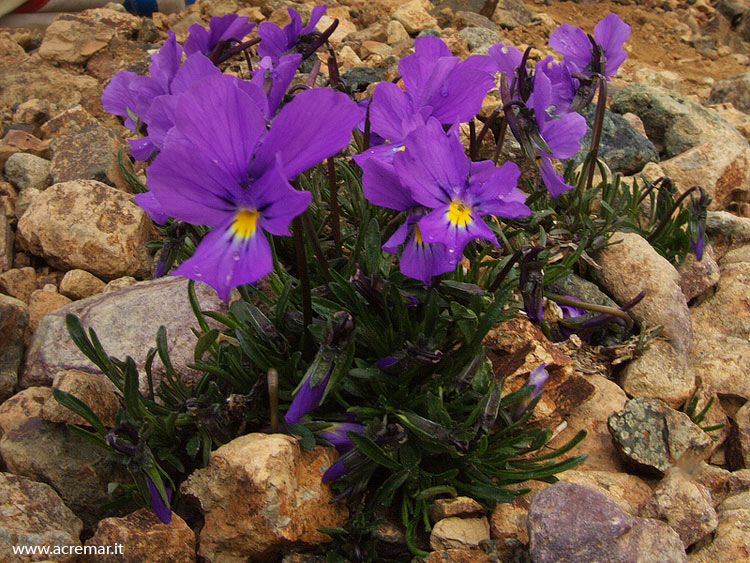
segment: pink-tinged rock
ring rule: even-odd
[[[62,270],[77,268],[84,269],[104,279],[111,279],[125,275],[132,275],[141,278],[149,274],[151,265],[150,255],[145,245],[154,235],[153,225],[143,210],[131,201],[131,195],[96,181],[78,180],[54,185],[35,197],[18,223],[17,236],[22,247],[32,253],[42,257],[51,265]]]
[[[334,495],[328,484],[321,483],[322,474],[337,458],[335,450],[318,446],[313,450],[304,450],[294,438],[286,435],[269,435],[256,433],[239,437],[212,452],[210,465],[193,473],[182,485],[181,492],[198,500],[206,521],[200,533],[199,555],[212,563],[243,563],[247,561],[269,561],[288,550],[291,546],[312,548],[330,542],[331,538],[317,530],[324,527],[339,527],[347,520],[348,513],[343,503],[330,503]]]
[[[596,562],[619,563],[647,562],[684,563],[688,560],[679,537],[668,525],[656,520],[633,517],[596,489],[572,483],[558,482],[533,496],[529,512],[528,521],[530,541],[529,548],[532,560],[536,563],[592,563]]]
[[[122,360],[129,355],[135,360],[141,379],[141,390],[145,392],[148,388],[144,367],[148,350],[154,346],[158,327],[165,326],[170,357],[176,371],[185,383],[196,383],[202,374],[185,366],[193,362],[196,339],[190,328],[198,325],[187,298],[188,279],[168,276],[157,280],[142,282],[118,291],[96,295],[87,299],[74,302],[46,316],[40,324],[30,344],[19,386],[50,385],[57,374],[72,369],[99,374],[99,370],[81,353],[71,340],[65,325],[65,316],[69,313],[78,316],[86,329],[93,328],[107,353]],[[215,291],[205,284],[196,283],[196,294],[202,309],[223,313],[227,312],[227,305],[218,298]],[[155,358],[153,368],[155,386],[163,378],[164,370],[160,360]],[[217,323],[209,321],[210,326],[217,327]]]

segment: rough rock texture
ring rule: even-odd
[[[22,424],[5,433],[0,440],[0,455],[6,463],[9,472],[51,485],[75,513],[88,526],[93,526],[100,518],[98,507],[111,500],[107,495],[107,485],[110,481],[127,478],[123,468],[110,460],[105,452],[78,435],[74,434],[64,425],[51,423],[38,418],[29,418]]]
[[[23,423],[26,419],[34,417],[41,417],[42,409],[46,401],[52,397],[52,390],[48,387],[33,387],[22,390],[0,404],[0,438],[4,434]]]
[[[28,307],[21,301],[12,297],[0,294],[0,341],[2,345],[0,349],[0,403],[12,395],[18,379],[18,372],[24,352],[24,335],[29,322],[29,314]]]
[[[36,278],[36,274],[34,268],[29,266],[21,268],[14,268],[0,274],[0,292],[13,297],[27,304],[32,292],[37,289]]]
[[[746,113],[750,113],[750,73],[723,79],[716,82],[713,86],[707,103],[716,104],[731,102],[736,109]]]
[[[509,557],[513,549],[512,545],[528,545],[528,538],[527,517],[531,499],[537,492],[550,485],[537,481],[529,481],[509,488],[524,489],[530,489],[528,493],[517,497],[510,503],[497,503],[491,515],[490,522],[490,536],[496,542],[498,551],[501,555]]]
[[[32,481],[20,476],[7,473],[0,473],[0,561],[19,563],[30,561],[39,561],[40,555],[23,555],[15,554],[12,548],[20,546],[53,548],[58,545],[81,546],[79,537],[83,524],[63,502],[59,495],[48,485]],[[60,556],[59,563],[76,562],[76,555]]]
[[[692,323],[695,336],[695,345],[690,358],[697,375],[718,393],[740,396],[744,399],[750,399],[750,315],[750,262],[742,261],[721,262],[721,278],[715,290],[715,294],[692,309]]]
[[[720,505],[718,512],[718,525],[715,531],[711,544],[690,554],[689,563],[709,563],[728,562],[747,563],[750,559],[750,507],[722,510]]]
[[[719,523],[713,506],[710,492],[703,486],[693,481],[679,467],[667,470],[664,477],[654,491],[653,495],[642,507],[640,516],[650,518],[661,519],[677,532],[685,548],[695,543],[714,531]]]
[[[649,139],[635,130],[623,116],[605,110],[601,141],[598,156],[606,162],[612,172],[618,172],[626,176],[639,173],[648,162],[659,162],[659,155],[657,149]],[[586,134],[581,141],[582,150],[574,158],[576,166],[582,164],[589,150],[592,138],[592,126],[594,119],[596,108],[594,103],[581,112],[586,117],[589,126]]]
[[[29,188],[44,190],[51,184],[50,167],[50,161],[46,159],[30,154],[19,152],[9,157],[5,164],[5,177],[14,187],[20,191]]]
[[[132,202],[130,195],[98,182],[81,180],[61,183],[51,187],[35,198],[18,223],[18,238],[23,248],[36,255],[42,256],[53,266],[63,270],[81,268],[105,279],[110,279],[126,275],[142,277],[150,273],[151,259],[145,245],[153,236],[153,225],[143,210]]]
[[[28,327],[31,332],[35,331],[43,317],[52,312],[72,302],[68,297],[58,293],[55,285],[51,284],[46,284],[43,288],[33,291],[29,299],[29,323]]]
[[[393,20],[397,21],[402,24],[408,33],[415,34],[427,28],[434,28],[437,24],[437,20],[426,10],[422,0],[412,0],[398,8],[392,15]]]
[[[677,352],[669,341],[657,339],[650,342],[648,347],[641,356],[627,363],[622,371],[619,383],[627,394],[632,397],[643,397],[659,399],[663,401],[672,408],[680,408],[691,395],[695,387],[695,371],[685,356]]]
[[[162,524],[150,509],[142,509],[120,518],[107,518],[99,522],[96,533],[85,542],[85,546],[123,546],[122,555],[92,555],[84,556],[79,559],[81,563],[189,563],[196,561],[195,544],[195,535],[182,518],[173,513],[171,524]]]
[[[664,88],[644,84],[634,83],[624,87],[613,94],[610,105],[614,112],[623,114],[629,112],[638,115],[643,122],[648,137],[666,157],[671,158],[701,144],[716,140],[724,136],[737,143],[747,145],[746,141],[731,125],[719,117],[715,112]]]
[[[39,50],[40,55],[44,60],[67,63],[84,63],[93,55],[107,46],[114,35],[114,30],[104,25],[98,25],[89,18],[83,18],[70,14],[57,19],[47,28],[44,39]]]
[[[205,524],[201,532],[199,555],[213,563],[245,562],[250,558],[264,560],[293,547],[315,546],[329,542],[330,538],[317,530],[322,527],[338,527],[347,519],[347,511],[340,503],[328,504],[334,495],[328,485],[321,482],[321,476],[336,459],[335,449],[318,447],[311,451],[303,450],[294,438],[284,435],[248,434],[229,442],[213,452],[209,466],[193,473],[182,485],[182,492],[198,499],[205,518]]]
[[[68,370],[57,374],[53,382],[53,387],[76,397],[89,406],[94,413],[107,428],[115,427],[115,417],[120,406],[113,383],[98,374],[93,374],[76,370]],[[80,417],[59,403],[52,397],[43,405],[42,418],[51,422],[75,424],[89,424]]]
[[[572,483],[559,482],[545,489],[533,497],[529,512],[530,555],[535,563],[589,563],[600,562],[615,563],[688,562],[678,535],[664,523],[654,520],[633,517],[619,507],[602,493],[592,488]]]
[[[43,319],[30,344],[20,382],[20,386],[50,385],[56,375],[71,368],[96,374],[99,370],[82,354],[70,339],[65,324],[65,317],[69,312],[78,316],[85,328],[94,328],[107,354],[122,359],[129,355],[135,360],[142,378],[141,389],[147,390],[147,382],[143,368],[148,350],[154,346],[158,327],[162,325],[166,327],[171,361],[178,373],[188,382],[194,381],[199,374],[185,366],[193,361],[195,338],[190,329],[198,324],[187,300],[188,280],[184,278],[166,277],[157,280],[142,282],[122,290],[98,295],[73,303],[48,315]],[[219,300],[214,290],[202,283],[197,283],[195,287],[199,303],[204,310],[226,312],[227,305]],[[154,380],[161,380],[163,368],[158,357],[153,364]]]
[[[495,560],[488,554],[482,551],[477,550],[459,549],[445,549],[431,552],[425,560],[425,563],[491,563]]]
[[[470,549],[479,547],[480,542],[490,539],[490,529],[487,517],[473,518],[449,517],[439,521],[434,525],[430,535],[430,545],[433,550],[448,549]]]
[[[697,261],[693,253],[688,254],[678,270],[680,276],[679,285],[687,300],[689,301],[703,294],[718,283],[720,278],[719,266],[713,256],[713,251],[707,249],[703,256],[701,261]]]
[[[729,439],[727,455],[730,468],[740,469],[741,468],[750,469],[750,400],[737,410],[733,418],[732,430]]]
[[[645,297],[629,311],[643,327],[664,326],[662,335],[668,339],[679,353],[685,355],[689,353],[692,342],[692,331],[690,313],[679,285],[679,275],[673,266],[653,249],[645,239],[634,233],[617,233],[610,238],[611,245],[596,253],[595,258],[602,268],[598,273],[599,279],[604,287],[614,298],[621,305],[631,301],[642,291],[647,291]]]
[[[459,496],[454,498],[444,499],[437,499],[430,508],[430,517],[435,522],[448,517],[469,517],[481,515],[484,511],[483,507],[476,501],[468,497]]]
[[[661,474],[671,467],[681,467],[689,471],[705,459],[711,450],[713,443],[709,436],[695,424],[684,413],[671,409],[658,400],[637,398],[628,401],[623,410],[610,416],[608,426],[618,450],[631,463],[643,471]]]
[[[6,271],[12,267],[13,263],[15,235],[11,223],[11,219],[7,216],[3,214],[0,214],[0,272]]]
[[[571,439],[581,430],[586,430],[587,434],[586,438],[571,452],[562,456],[563,458],[585,453],[589,458],[576,469],[618,472],[623,470],[622,463],[613,443],[612,438],[607,426],[607,422],[610,415],[623,409],[627,400],[627,396],[617,384],[599,375],[593,375],[586,378],[596,389],[590,400],[572,411],[565,419],[568,427],[550,441],[549,446],[553,448],[561,447]]]
[[[59,292],[73,300],[77,300],[87,298],[102,292],[106,284],[98,278],[85,270],[77,269],[73,269],[65,273],[60,283]]]
[[[572,469],[561,473],[557,476],[561,481],[575,483],[599,489],[624,510],[634,516],[639,516],[638,511],[641,505],[648,500],[652,493],[652,488],[642,479],[632,474],[603,471],[591,471]]]

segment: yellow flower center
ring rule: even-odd
[[[423,244],[423,241],[419,227],[416,224],[414,227],[414,237],[416,244],[421,245]]]
[[[466,205],[462,202],[454,199],[451,202],[447,213],[449,221],[454,224],[463,227],[472,221],[471,212],[471,207]]]
[[[256,210],[240,209],[237,213],[234,221],[232,225],[232,229],[235,235],[241,238],[246,239],[252,237],[255,233],[260,216],[260,212]]]

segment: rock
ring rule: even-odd
[[[123,277],[112,280],[106,284],[101,293],[108,293],[129,287],[137,283],[137,280],[131,276],[123,276]]]
[[[750,508],[723,511],[719,511],[718,516],[719,521],[713,537],[711,544],[690,554],[690,563],[709,563],[726,562],[747,563],[750,559]]]
[[[61,280],[59,289],[60,293],[73,300],[77,300],[87,298],[102,292],[106,284],[101,280],[92,274],[84,270],[77,269],[67,271]]]
[[[596,273],[602,286],[621,306],[632,300],[642,291],[646,291],[645,297],[628,311],[636,319],[643,328],[663,325],[662,335],[668,339],[678,353],[685,355],[689,353],[692,342],[692,331],[690,314],[685,297],[679,287],[679,274],[669,262],[655,251],[647,241],[638,234],[617,232],[609,239],[611,245],[595,253],[594,257],[602,268]]]
[[[12,268],[14,251],[14,244],[15,238],[10,219],[5,215],[0,215],[0,272],[6,271]]]
[[[701,144],[724,140],[725,145],[737,144],[741,146],[747,146],[747,142],[731,125],[721,118],[713,111],[683,97],[675,94],[664,88],[634,82],[613,93],[610,105],[612,111],[620,114],[631,112],[639,116],[642,120],[649,139],[653,142],[657,149],[669,159]]]
[[[425,560],[425,563],[490,563],[495,560],[488,554],[482,551],[477,550],[457,549],[445,549],[431,552]]]
[[[15,109],[13,116],[13,123],[30,125],[32,128],[32,134],[37,137],[40,135],[42,124],[48,120],[52,113],[52,107],[48,99],[33,98],[20,103]],[[42,153],[36,155],[45,157]]]
[[[45,60],[63,63],[82,64],[97,52],[107,47],[114,34],[114,30],[104,25],[99,25],[89,19],[69,14],[63,14],[47,27],[42,43],[39,49],[39,55]]]
[[[625,392],[631,397],[641,397],[659,399],[671,407],[676,409],[680,408],[691,395],[695,387],[695,371],[686,356],[676,351],[670,342],[660,339],[655,339],[650,342],[647,349],[638,357],[627,363],[621,373],[619,382]]]
[[[355,51],[348,45],[345,45],[339,49],[337,55],[341,69],[350,69],[354,67],[360,67],[364,64]]]
[[[715,104],[730,102],[739,110],[746,113],[750,113],[750,73],[723,79],[716,82],[706,103]]]
[[[490,530],[488,521],[486,517],[470,518],[448,517],[437,522],[433,527],[430,536],[430,546],[433,550],[448,549],[470,549],[479,547],[480,542],[490,539]]]
[[[608,421],[608,427],[618,450],[629,463],[646,473],[662,474],[672,467],[680,467],[687,471],[692,470],[710,454],[713,443],[709,436],[689,419],[687,414],[671,409],[656,399],[635,398],[628,401],[622,411],[611,415]]]
[[[455,12],[455,17],[460,27],[480,27],[499,32],[499,26],[492,21],[492,20],[485,16],[473,11],[459,10]]]
[[[23,153],[19,152],[9,157],[5,164],[5,176],[12,185],[19,190],[23,190],[27,188],[33,188],[41,190],[45,189],[51,184],[50,169],[50,161],[31,154]]]
[[[416,34],[427,28],[433,28],[437,26],[437,20],[425,8],[425,3],[421,0],[411,0],[394,11],[392,15],[392,19],[401,23],[409,34]]]
[[[387,35],[386,41],[389,45],[393,45],[401,41],[410,40],[410,37],[404,26],[398,21],[392,20],[389,21],[386,29]]]
[[[14,547],[36,548],[53,550],[56,546],[81,546],[79,536],[83,527],[81,522],[63,502],[59,495],[48,485],[31,481],[23,477],[6,473],[0,473],[0,537],[4,539],[0,544],[0,560],[11,562],[39,561],[39,555],[20,555],[13,551]],[[61,563],[73,563],[78,560],[76,555],[61,556],[55,558]]]
[[[652,489],[644,480],[636,476],[625,473],[618,473],[607,471],[595,471],[572,469],[555,475],[560,481],[574,483],[595,488],[606,494],[610,499],[628,513],[634,516],[639,516],[639,510],[642,504],[652,496]]]
[[[14,428],[25,422],[28,418],[37,417],[41,417],[42,408],[45,402],[52,397],[52,390],[48,387],[30,387],[30,388],[22,390],[0,404],[0,437]]]
[[[109,482],[120,480],[129,483],[129,478],[122,467],[110,459],[107,453],[78,435],[73,433],[64,425],[56,424],[37,418],[29,418],[22,424],[5,433],[0,440],[0,456],[4,459],[9,472],[51,485],[62,498],[66,505],[90,528],[102,517],[99,506],[112,500],[107,496],[107,486]]]
[[[110,428],[116,425],[115,417],[120,407],[120,402],[114,386],[109,380],[98,375],[75,370],[69,370],[57,374],[53,382],[53,388],[71,394],[90,407],[94,413],[106,427]],[[83,419],[59,403],[52,397],[43,405],[42,418],[51,422],[84,425],[89,425]]]
[[[697,467],[690,476],[697,483],[705,487],[709,492],[711,496],[713,506],[716,507],[730,494],[730,481],[733,474],[727,470],[702,461]]]
[[[435,522],[448,517],[471,517],[483,514],[484,510],[482,506],[476,501],[468,497],[457,497],[446,499],[437,499],[430,508],[430,518]]]
[[[0,141],[0,168],[4,167],[8,159],[13,155],[19,153],[27,153],[45,159],[49,160],[49,143],[41,140],[25,131],[18,129],[10,129]]]
[[[199,555],[211,562],[244,562],[249,559],[268,560],[291,547],[312,547],[330,542],[331,538],[319,532],[319,528],[341,526],[348,516],[346,508],[340,503],[329,504],[334,495],[328,485],[321,482],[322,473],[337,459],[334,448],[317,447],[313,450],[304,450],[294,438],[284,435],[270,435],[253,433],[239,437],[215,450],[207,467],[196,471],[183,482],[181,491],[199,501],[205,520],[200,536]]]
[[[373,55],[377,57],[386,58],[392,54],[392,48],[385,43],[374,41],[365,41],[361,43],[361,52],[363,57],[369,57]]]
[[[382,81],[385,70],[383,69],[363,67],[355,67],[343,74],[343,80],[348,85],[356,92],[364,92],[370,84],[376,83]]]
[[[141,277],[148,275],[151,267],[151,259],[145,245],[153,235],[153,225],[143,210],[132,202],[130,195],[95,181],[81,180],[56,184],[35,198],[18,223],[17,235],[23,248],[34,254],[44,257],[52,266],[64,270],[76,268],[84,269],[104,279],[110,279],[126,275]]]
[[[688,562],[678,535],[664,523],[654,520],[633,517],[619,507],[602,493],[592,488],[572,483],[559,482],[548,487],[533,497],[528,516],[530,541],[529,548],[531,559],[536,563],[589,563],[605,561],[609,563],[659,562]]]
[[[333,46],[338,46],[350,34],[357,32],[357,27],[348,18],[348,9],[341,7],[339,8],[329,8],[325,14],[320,19],[315,29],[320,32],[324,31],[332,25],[334,18],[339,19],[339,23],[336,29],[329,38],[329,40]]]
[[[497,4],[494,12],[492,16],[492,21],[504,29],[513,29],[520,26],[528,26],[532,21],[532,17],[533,13],[527,8],[521,0],[500,0]]]
[[[731,134],[710,139],[711,140],[689,149],[675,157],[662,161],[660,165],[664,172],[673,179],[682,193],[694,185],[701,185],[712,198],[710,206],[712,210],[725,209],[747,215],[746,203],[750,197],[747,186],[750,182],[750,149],[744,139],[740,143]]]
[[[32,292],[36,289],[36,274],[34,268],[30,267],[25,267],[21,268],[14,268],[0,274],[0,292],[4,293],[28,304]]]
[[[388,33],[385,26],[381,23],[376,23],[363,29],[352,33],[346,36],[345,41],[357,44],[365,42],[363,41],[387,42],[388,37]]]
[[[102,125],[82,107],[75,107],[54,118],[61,124],[49,144],[51,159],[51,174],[53,183],[66,182],[76,180],[95,180],[125,191],[132,191],[123,175],[118,162],[118,152],[123,146],[116,133]],[[68,113],[79,113],[83,115],[72,119],[68,118]]]
[[[501,34],[497,31],[489,29],[485,27],[466,27],[458,33],[467,41],[468,47],[473,53],[486,54],[489,47],[501,41]]]
[[[700,262],[698,261],[693,253],[688,254],[678,269],[680,276],[678,283],[687,300],[689,301],[701,295],[717,284],[720,278],[719,266],[713,256],[713,251],[705,251]]]
[[[10,183],[0,180],[0,214],[11,219],[11,220],[15,218],[15,209],[18,197],[17,191],[15,189]]]
[[[586,453],[587,458],[577,469],[590,471],[595,470],[615,472],[621,472],[623,468],[607,426],[607,422],[610,415],[624,408],[628,397],[617,384],[600,375],[587,376],[587,381],[595,387],[595,392],[588,401],[571,412],[565,419],[568,427],[549,442],[548,447],[553,448],[560,448],[571,439],[581,430],[586,430],[587,436],[573,451],[563,455],[560,459]]]
[[[659,162],[659,155],[657,149],[650,140],[635,130],[624,117],[605,109],[601,140],[597,156],[606,162],[612,172],[618,172],[626,176],[640,172],[648,162]],[[596,106],[591,104],[581,112],[588,122],[588,131],[581,141],[581,150],[573,159],[577,166],[582,164],[589,151],[592,139],[592,128],[595,118]]]
[[[750,401],[748,401],[736,412],[733,418],[732,430],[729,439],[727,455],[730,468],[737,469],[750,469]]]
[[[731,102],[716,104],[707,104],[707,107],[717,112],[718,115],[732,125],[746,140],[750,140],[750,114],[741,111],[735,108]]]
[[[195,535],[181,517],[173,513],[171,524],[162,524],[150,509],[142,509],[120,518],[114,517],[100,520],[95,535],[85,542],[85,546],[98,546],[106,551],[108,546],[120,546],[121,554],[108,554],[85,555],[78,560],[82,563],[187,563],[196,562],[195,543]]]
[[[0,403],[12,395],[18,379],[18,372],[24,351],[24,337],[29,321],[29,312],[26,304],[15,298],[0,294],[0,341],[2,345],[0,349]]]
[[[686,549],[714,531],[718,524],[718,518],[713,506],[710,493],[704,486],[694,482],[680,468],[671,468],[666,472],[664,477],[654,491],[653,495],[641,508],[641,517],[660,519],[666,522],[671,528],[677,532],[683,544]]]
[[[729,247],[750,242],[750,218],[738,217],[731,213],[720,211],[710,211],[707,213],[706,226],[706,232],[714,246]]]
[[[120,359],[130,356],[134,359],[141,375],[141,390],[145,392],[148,388],[144,368],[147,352],[154,345],[158,326],[166,326],[170,358],[176,371],[186,383],[196,382],[202,374],[185,366],[194,361],[194,348],[196,340],[189,327],[198,326],[187,298],[188,279],[168,276],[160,279],[141,283],[117,292],[101,294],[71,304],[45,317],[33,337],[27,354],[20,386],[49,385],[57,374],[72,369],[93,373],[99,373],[97,368],[80,352],[69,337],[65,323],[65,316],[69,313],[78,316],[86,329],[93,328],[107,353]],[[202,309],[226,314],[227,306],[208,285],[199,283],[194,287]],[[155,386],[163,378],[164,368],[156,357],[153,368]],[[209,320],[209,326],[220,326]]]
[[[15,209],[16,219],[20,220],[20,219],[36,197],[41,194],[41,190],[34,188],[28,188],[23,190],[19,193]]]
[[[493,366],[493,373],[497,379],[505,378],[504,393],[515,391],[527,383],[530,372],[544,362],[550,377],[545,383],[542,395],[530,420],[534,423],[547,427],[555,426],[562,422],[563,418],[589,399],[595,392],[594,386],[573,370],[571,358],[562,352],[543,335],[541,331],[526,318],[519,317],[495,326],[485,337],[484,343]]]
[[[52,284],[46,284],[44,288],[33,291],[29,300],[29,323],[28,325],[29,331],[33,333],[37,328],[42,318],[46,315],[58,309],[71,302],[69,298],[58,293],[56,287]]]

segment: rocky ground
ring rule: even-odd
[[[628,60],[613,84],[602,154],[612,169],[626,175],[671,176],[682,190],[700,183],[714,198],[707,226],[712,245],[701,263],[689,259],[678,271],[636,234],[618,235],[622,242],[597,254],[599,288],[620,305],[647,288],[647,297],[631,311],[641,327],[664,326],[662,336],[634,360],[626,347],[593,349],[575,338],[555,346],[524,318],[495,328],[487,341],[495,358],[524,353],[518,375],[545,361],[553,375],[538,409],[538,421],[560,432],[553,443],[562,444],[582,428],[590,435],[574,452],[590,455],[584,465],[560,475],[559,484],[531,483],[532,493],[487,513],[469,499],[436,503],[429,561],[506,561],[518,547],[528,546],[532,562],[563,561],[750,561],[750,144],[749,14],[747,1],[634,0],[593,2],[448,0],[332,1],[322,27],[340,18],[334,41],[347,79],[366,93],[374,81],[396,77],[398,58],[408,54],[415,36],[429,29],[443,37],[457,55],[479,54],[498,41],[533,49],[534,59],[548,55],[547,38],[556,25],[569,22],[589,30],[611,10],[632,26]],[[72,311],[97,331],[107,352],[117,357],[132,356],[141,368],[155,337],[142,327],[167,326],[173,362],[187,382],[197,374],[184,367],[193,357],[192,313],[185,299],[186,281],[174,278],[150,280],[154,260],[145,245],[156,233],[147,216],[133,203],[116,158],[128,132],[100,107],[101,90],[117,69],[146,72],[150,53],[172,28],[183,41],[188,26],[228,12],[284,24],[287,4],[307,17],[314,2],[216,0],[191,6],[186,12],[147,19],[105,9],[61,16],[46,30],[0,29],[0,299],[0,538],[0,561],[38,560],[12,554],[12,545],[125,545],[123,556],[82,561],[223,561],[273,560],[292,550],[323,549],[327,539],[317,528],[340,525],[347,516],[318,477],[336,453],[328,448],[305,451],[285,436],[250,434],[216,450],[209,467],[194,473],[183,486],[184,496],[196,498],[205,526],[193,529],[178,515],[166,526],[145,510],[101,520],[96,508],[107,500],[107,483],[121,472],[99,451],[68,430],[64,422],[80,422],[51,398],[51,386],[74,394],[93,406],[104,423],[113,423],[118,404],[110,386],[68,339],[63,318]],[[680,410],[695,392],[699,410],[714,398],[703,425],[725,425],[707,435]],[[221,311],[227,307],[205,285],[197,291],[202,308]],[[383,530],[382,541],[401,541],[399,529]],[[497,555],[479,548],[488,539],[496,540]],[[287,555],[285,561],[316,560]],[[244,62],[229,69],[242,75]],[[192,524],[202,519],[183,514]]]

